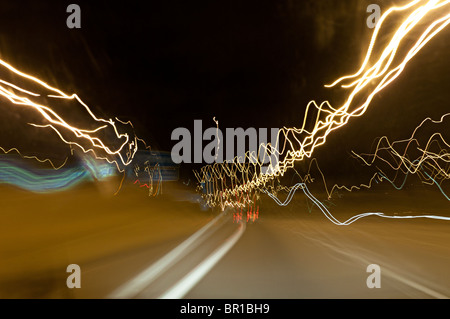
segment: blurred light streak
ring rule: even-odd
[[[87,105],[75,94],[69,95],[37,78],[20,71],[4,61],[0,59],[0,66],[17,76],[19,80],[28,81],[37,86],[41,90],[48,93],[42,95],[22,88],[5,80],[0,79],[0,96],[8,100],[17,106],[25,107],[38,112],[44,121],[48,122],[48,124],[27,123],[30,125],[40,128],[50,128],[55,131],[62,141],[69,145],[78,147],[85,153],[91,152],[96,158],[105,160],[116,165],[118,170],[122,171],[123,167],[130,164],[138,147],[138,137],[130,137],[128,133],[119,133],[116,122],[111,119],[108,120],[96,117]],[[39,97],[43,97],[70,100],[75,100],[82,105],[87,112],[90,120],[97,122],[97,127],[92,129],[83,128],[72,125],[48,105],[44,105],[34,100]],[[98,137],[99,133],[107,129],[114,133],[114,138],[111,143]],[[131,124],[128,122],[122,122],[116,119],[117,121],[123,124]],[[75,138],[68,138],[72,133]],[[116,142],[120,144],[115,146]]]
[[[259,199],[259,193],[276,193],[275,181],[293,167],[295,163],[311,157],[316,148],[325,144],[328,135],[347,124],[351,118],[363,116],[374,97],[396,79],[402,73],[406,66],[420,51],[423,47],[450,23],[450,0],[414,0],[403,6],[393,6],[385,12],[374,30],[366,56],[359,69],[355,74],[343,76],[325,87],[333,87],[340,83],[343,89],[350,90],[343,104],[335,109],[327,100],[318,105],[314,100],[308,103],[301,128],[284,128],[279,132],[276,145],[261,145],[257,153],[246,153],[246,163],[241,163],[236,159],[220,164],[207,165],[195,172],[199,187],[207,204],[212,207],[218,206],[223,210],[227,207],[238,209],[255,204],[255,196]],[[335,189],[345,189],[350,191],[362,187],[370,188],[373,182],[381,181],[380,175],[374,173],[369,183],[349,188],[335,185],[331,191],[327,191],[329,198]],[[386,25],[386,21],[400,18],[392,17],[393,13],[403,15],[403,20],[392,33]],[[381,34],[391,37],[384,49],[375,50]],[[262,172],[262,164],[256,160],[261,156],[270,160],[268,172]],[[314,123],[312,129],[307,129],[307,125],[312,119]],[[295,192],[300,186],[287,187]],[[282,160],[272,161],[274,155]],[[378,60],[372,58],[379,54]]]
[[[386,215],[381,212],[369,212],[356,215],[350,218],[343,222],[334,217],[321,201],[320,201],[312,195],[307,187],[305,183],[297,183],[292,189],[287,199],[282,203],[277,197],[267,191],[266,194],[272,198],[275,202],[281,206],[287,206],[292,199],[294,193],[300,188],[308,198],[319,208],[326,218],[336,225],[341,226],[347,226],[362,218],[372,216],[376,216],[385,218],[398,219],[413,219],[422,218],[440,220],[450,221],[450,217],[435,215],[407,215],[403,216],[397,215]]]
[[[96,165],[88,160],[84,161],[88,168],[84,166],[80,166],[69,168],[61,168],[57,170],[49,169],[39,169],[28,167],[24,165],[20,166],[15,159],[2,156],[0,159],[0,184],[5,184],[12,185],[31,192],[42,193],[53,192],[66,190],[78,184],[83,181],[96,179],[99,180],[114,175],[114,168],[108,164]]]
[[[419,130],[427,123],[434,125],[443,124],[444,120],[450,116],[450,113],[446,113],[438,120],[434,120],[430,118],[424,119],[414,130],[412,134],[408,139],[400,140],[390,143],[388,138],[384,136],[378,139],[374,154],[360,154],[352,153],[355,157],[359,159],[367,166],[372,166],[376,160],[380,160],[396,173],[394,178],[388,178],[387,173],[383,171],[377,166],[381,178],[388,181],[398,190],[403,188],[409,175],[416,175],[425,184],[431,185],[435,184],[443,195],[450,201],[450,198],[444,191],[441,184],[446,180],[450,180],[450,145],[445,139],[442,133],[433,127],[433,134],[428,138],[425,146],[421,148],[420,141]],[[400,174],[406,174],[400,186],[396,185],[395,181]],[[436,151],[431,151],[431,147],[437,147]],[[404,149],[401,153],[396,148]],[[419,155],[412,159],[414,153]],[[367,160],[364,157],[372,158]],[[446,126],[443,130],[447,130]]]
[[[206,276],[209,272],[230,250],[238,241],[246,229],[246,223],[240,222],[237,230],[229,237],[224,241],[222,245],[215,249],[211,254],[179,281],[160,296],[159,299],[178,299],[182,298]]]
[[[141,273],[113,291],[108,297],[114,299],[122,299],[135,297],[171,267],[183,258],[188,255],[201,244],[207,240],[218,228],[226,216],[227,212],[222,212],[210,221],[200,229],[153,264],[141,272]]]
[[[68,159],[68,158],[65,159],[61,165],[57,166],[49,159],[41,159],[36,156],[30,156],[21,154],[21,152],[16,148],[12,148],[8,150],[6,150],[0,146],[0,152],[1,150],[4,154],[8,154],[14,151],[16,153],[21,157],[25,159],[32,159],[37,161],[41,163],[45,163],[47,162],[51,165],[53,169],[57,170],[63,167],[66,163]]]

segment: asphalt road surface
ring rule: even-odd
[[[150,197],[143,189],[125,188],[116,196],[112,196],[114,186],[102,185],[83,185],[66,192],[40,195],[5,187],[1,188],[0,235],[0,297],[5,298],[281,298],[444,298],[450,297],[450,221],[419,219],[387,219],[373,216],[362,219],[348,226],[335,226],[316,208],[311,206],[302,194],[297,194],[289,207],[279,207],[266,197],[262,199],[259,219],[254,222],[234,224],[231,211],[220,212],[202,209],[195,198],[179,185],[166,186],[160,198]],[[426,213],[446,215],[448,202],[437,194],[422,191],[389,193],[375,190],[368,192],[347,194],[329,203],[330,211],[342,221],[358,213],[377,210],[389,214],[404,215]],[[81,269],[81,288],[69,289],[66,285],[67,274],[66,269],[69,264],[78,264]],[[366,268],[373,263],[380,266],[381,288],[368,288],[366,282],[369,275]]]

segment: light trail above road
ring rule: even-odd
[[[346,95],[345,101],[340,107],[333,107],[327,100],[319,104],[312,100],[307,106],[301,128],[284,128],[279,132],[276,144],[261,145],[257,154],[247,153],[247,163],[240,163],[237,158],[233,161],[222,164],[205,165],[196,175],[200,184],[209,186],[204,197],[210,206],[219,206],[222,210],[227,207],[240,208],[255,206],[255,198],[259,197],[259,191],[277,193],[274,182],[277,178],[281,177],[298,162],[311,158],[316,148],[325,144],[329,134],[348,124],[351,118],[363,116],[376,95],[399,77],[408,64],[420,51],[450,23],[450,1],[430,0],[414,0],[403,6],[393,6],[384,13],[374,30],[365,59],[355,74],[341,77],[327,87],[333,87],[343,82],[342,88],[349,91]],[[262,156],[271,160],[268,168],[263,173],[261,164],[256,160]],[[380,40],[381,34],[391,40]],[[312,128],[308,128],[308,122],[313,122]],[[402,22],[392,25],[398,18]]]

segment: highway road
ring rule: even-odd
[[[195,200],[195,195],[189,193],[180,186],[166,188],[167,195],[157,198],[149,197],[143,189],[125,188],[116,196],[112,196],[107,184],[101,186],[83,185],[66,192],[41,195],[3,187],[0,230],[0,298],[273,298],[446,298],[450,296],[450,222],[424,219],[386,219],[375,216],[364,218],[348,226],[335,226],[317,209],[308,206],[303,194],[297,194],[294,201],[288,207],[278,207],[266,196],[261,203],[260,217],[253,223],[233,223],[231,210],[221,213],[203,209]],[[378,207],[388,214],[413,214],[427,208],[444,215],[447,207],[437,194],[421,194],[430,200],[419,207],[417,194],[409,192],[388,194],[374,191],[370,193],[352,193],[330,203],[330,209],[341,219]],[[66,266],[77,263],[81,269],[81,288],[68,289]],[[371,264],[378,264],[381,270],[381,288],[368,288],[366,282],[369,275],[366,268]]]

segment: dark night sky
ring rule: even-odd
[[[358,19],[338,12],[343,9],[333,1],[325,1],[331,6],[313,4],[316,1],[213,1],[196,4],[184,1],[131,1],[119,4],[108,1],[78,1],[82,11],[82,30],[69,29],[65,26],[67,1],[38,2],[30,1],[7,5],[1,17],[1,42],[3,58],[65,90],[78,93],[90,106],[106,115],[132,119],[139,128],[139,133],[161,147],[170,147],[170,131],[179,126],[193,126],[193,119],[203,119],[205,124],[213,125],[212,117],[216,116],[223,127],[251,126],[258,127],[293,125],[298,122],[305,104],[319,93],[325,77],[333,78],[338,70],[345,70],[346,58],[335,54],[335,49],[351,51],[352,41],[345,41],[350,47],[344,47],[345,31],[354,25],[365,26],[365,13]],[[330,15],[334,36],[328,38],[327,31],[317,30],[316,13]],[[355,1],[349,1],[349,7],[356,11]],[[315,40],[320,37],[325,37],[322,44]]]
[[[320,102],[326,99],[339,102],[341,97],[335,90],[326,90],[322,86],[339,76],[354,71],[362,60],[371,32],[365,25],[367,16],[365,10],[368,4],[374,2],[382,5],[392,1],[327,0],[241,1],[138,1],[116,2],[98,1],[77,1],[82,10],[82,26],[81,30],[67,29],[65,22],[67,17],[66,8],[70,1],[23,1],[3,3],[0,10],[0,56],[20,69],[33,74],[68,92],[75,92],[99,115],[130,120],[136,125],[138,135],[144,138],[155,148],[170,150],[174,143],[169,140],[172,130],[180,126],[193,129],[193,119],[203,119],[204,127],[213,126],[212,116],[216,116],[222,127],[267,127],[300,126],[306,104],[313,99]],[[331,139],[329,148],[320,152],[325,164],[339,157],[348,158],[348,151],[337,154],[337,150],[357,148],[361,151],[369,151],[373,137],[396,131],[403,137],[425,116],[442,114],[449,94],[447,89],[443,97],[430,90],[449,79],[443,62],[450,45],[441,43],[447,32],[419,58],[426,67],[412,66],[394,87],[382,92],[372,106],[378,109]],[[423,80],[424,75],[437,76],[438,80]],[[406,122],[404,130],[398,132],[399,122]],[[435,108],[428,106],[430,97]],[[410,122],[403,116],[407,111]]]

